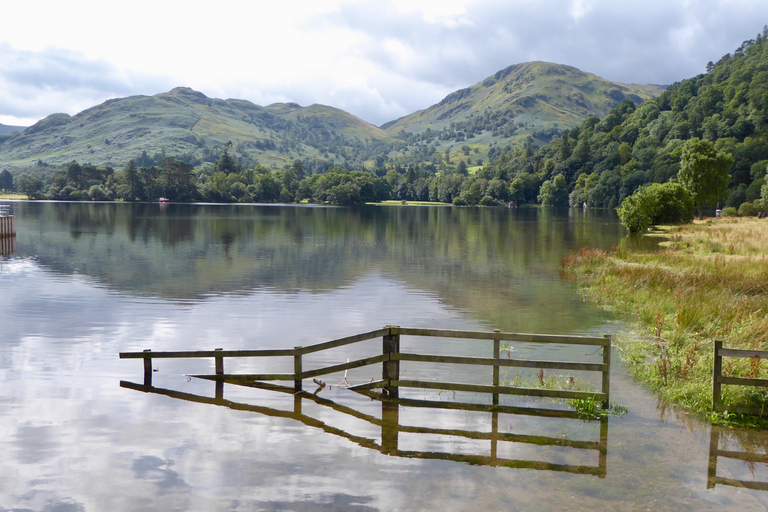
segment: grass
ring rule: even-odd
[[[722,339],[726,348],[767,350],[768,346],[768,221],[746,218],[742,219],[714,219],[678,227],[665,227],[667,239],[658,252],[643,253],[617,248],[610,252],[586,249],[563,259],[560,265],[563,275],[578,282],[585,296],[604,307],[635,320],[635,334],[616,339],[632,374],[667,401],[711,418],[715,422],[768,426],[768,421],[735,415],[713,413],[711,387],[714,339]],[[768,389],[739,386],[723,386],[722,398],[725,406],[768,406]],[[759,359],[724,358],[724,375],[767,379],[766,368]]]
[[[451,206],[450,203],[439,202],[419,201],[414,201],[386,200],[376,203],[366,203],[372,205],[397,206],[405,205],[410,206]]]
[[[27,196],[23,194],[13,193],[7,193],[4,192],[0,193],[0,199],[19,200],[23,200],[27,199]]]

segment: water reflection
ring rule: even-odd
[[[599,432],[599,441],[569,439],[563,436],[551,437],[542,435],[520,434],[499,430],[500,419],[506,424],[513,424],[520,417],[557,419],[584,423],[574,412],[553,410],[414,399],[393,399],[375,392],[358,392],[381,404],[379,414],[365,413],[351,406],[321,397],[320,393],[296,392],[284,386],[261,383],[239,383],[235,385],[271,391],[292,397],[293,405],[291,410],[227,400],[223,395],[223,380],[216,381],[216,396],[210,397],[124,381],[119,382],[121,387],[192,402],[223,406],[235,410],[252,412],[272,417],[289,418],[387,455],[417,459],[447,460],[475,465],[543,470],[589,475],[605,478],[607,473],[608,419],[604,418],[592,423]],[[464,428],[438,428],[431,426],[401,424],[401,410],[448,410],[460,419],[463,411],[479,412],[490,418],[490,432],[477,431],[476,425],[465,423]],[[376,428],[375,436],[354,435],[341,428],[305,413],[304,402],[310,402],[349,417],[361,420]],[[556,460],[588,458],[591,451],[598,454],[598,463],[593,465],[509,458],[500,456],[510,444],[520,443],[535,448],[556,447]],[[403,434],[432,437],[430,445],[441,449],[426,450],[404,449],[400,441]],[[475,453],[455,453],[450,449],[460,446],[465,447],[466,441],[473,441]],[[419,416],[425,424],[434,425],[430,413]],[[587,453],[586,457],[563,452],[569,451]],[[411,445],[419,446],[420,440],[410,440]]]
[[[710,441],[707,488],[714,489],[717,484],[764,491],[768,491],[768,455],[767,448],[762,439],[758,440],[754,435],[741,435],[737,432],[713,426],[710,433]],[[718,476],[718,461],[721,465],[720,476]],[[730,476],[721,476],[726,474]]]
[[[45,267],[66,275],[87,275],[105,287],[145,297],[157,297],[180,301],[198,301],[219,294],[245,294],[257,289],[271,289],[290,293],[343,288],[379,272],[419,290],[429,291],[459,310],[479,312],[486,321],[504,329],[534,332],[581,332],[594,324],[595,310],[576,299],[570,286],[559,279],[557,269],[561,256],[585,246],[609,249],[622,236],[623,230],[612,212],[594,210],[494,209],[464,209],[429,207],[388,208],[374,207],[360,209],[234,205],[170,205],[164,212],[155,204],[18,203],[19,255],[34,257]]]

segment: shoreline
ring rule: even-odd
[[[768,427],[768,419],[725,412],[715,412],[712,405],[712,380],[715,340],[722,340],[728,348],[758,350],[768,349],[768,221],[751,218],[715,218],[680,226],[661,227],[665,240],[658,251],[641,253],[620,247],[608,252],[586,248],[561,260],[561,271],[564,277],[574,281],[586,299],[627,319],[633,331],[616,341],[632,376],[664,400],[716,423],[764,428]],[[723,403],[726,409],[747,406],[768,407],[768,389],[742,386],[723,386]],[[726,362],[724,374],[734,377],[765,379],[768,375],[768,366],[757,359],[732,360]]]

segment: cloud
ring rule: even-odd
[[[169,78],[122,72],[105,60],[89,60],[77,52],[52,48],[37,52],[14,49],[9,43],[0,43],[0,112],[6,116],[12,116],[18,119],[34,121],[56,112],[76,113],[111,98],[145,93],[149,91],[168,90],[174,86]]]
[[[621,2],[602,0],[448,0],[438,3],[427,0],[332,0],[321,2],[286,2],[264,6],[229,0],[222,0],[220,8],[213,11],[186,10],[178,15],[183,22],[167,25],[164,15],[175,12],[171,8],[147,19],[141,10],[128,11],[117,26],[94,23],[94,33],[84,34],[64,28],[77,9],[55,7],[61,20],[44,26],[44,31],[23,26],[32,9],[16,3],[15,24],[0,22],[6,43],[0,42],[0,123],[9,115],[33,121],[60,110],[72,114],[109,98],[135,94],[157,94],[178,86],[189,86],[213,97],[246,99],[262,105],[278,101],[292,101],[304,105],[320,103],[338,107],[377,125],[436,103],[450,92],[476,83],[509,65],[535,60],[567,64],[618,82],[669,84],[703,72],[708,61],[715,61],[760,31],[768,18],[764,0],[711,0],[672,2],[665,0],[628,0]],[[154,37],[113,37],[115,31],[130,29],[125,25],[143,25]],[[84,0],[72,0],[82,7]]]

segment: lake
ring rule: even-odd
[[[626,406],[629,413],[594,422],[529,414],[492,414],[479,410],[392,406],[344,388],[343,374],[323,378],[330,385],[313,395],[316,386],[307,381],[305,397],[267,387],[255,388],[225,384],[222,400],[215,397],[215,383],[188,376],[213,372],[213,360],[153,360],[153,392],[121,386],[121,380],[142,384],[142,361],[117,358],[120,351],[294,348],[390,326],[599,336],[624,332],[622,321],[583,301],[557,270],[560,258],[583,247],[633,246],[613,213],[607,211],[428,207],[369,207],[357,209],[297,206],[209,205],[13,202],[17,233],[14,253],[0,257],[0,511],[256,510],[260,511],[565,510],[767,510],[766,433],[713,428],[664,405],[628,377],[615,348],[610,401]],[[501,348],[534,359],[543,354],[576,360],[594,357],[594,350],[513,345]],[[454,340],[420,340],[422,350],[487,356],[487,346]],[[472,399],[447,392],[420,390],[409,393],[412,403]],[[342,363],[365,349],[361,347],[317,357],[311,364]],[[437,380],[483,381],[477,369],[463,367]],[[514,406],[564,408],[546,399],[523,398]],[[360,384],[375,376],[362,370],[348,372],[348,383]],[[227,361],[227,372],[249,371],[253,361]],[[292,361],[277,361],[267,371],[292,371]],[[536,379],[533,374],[506,371],[503,379]],[[392,450],[392,415],[401,429]],[[402,371],[428,378],[429,374],[414,365]],[[506,432],[504,439],[488,443],[491,431]],[[592,449],[603,441],[607,450]]]

